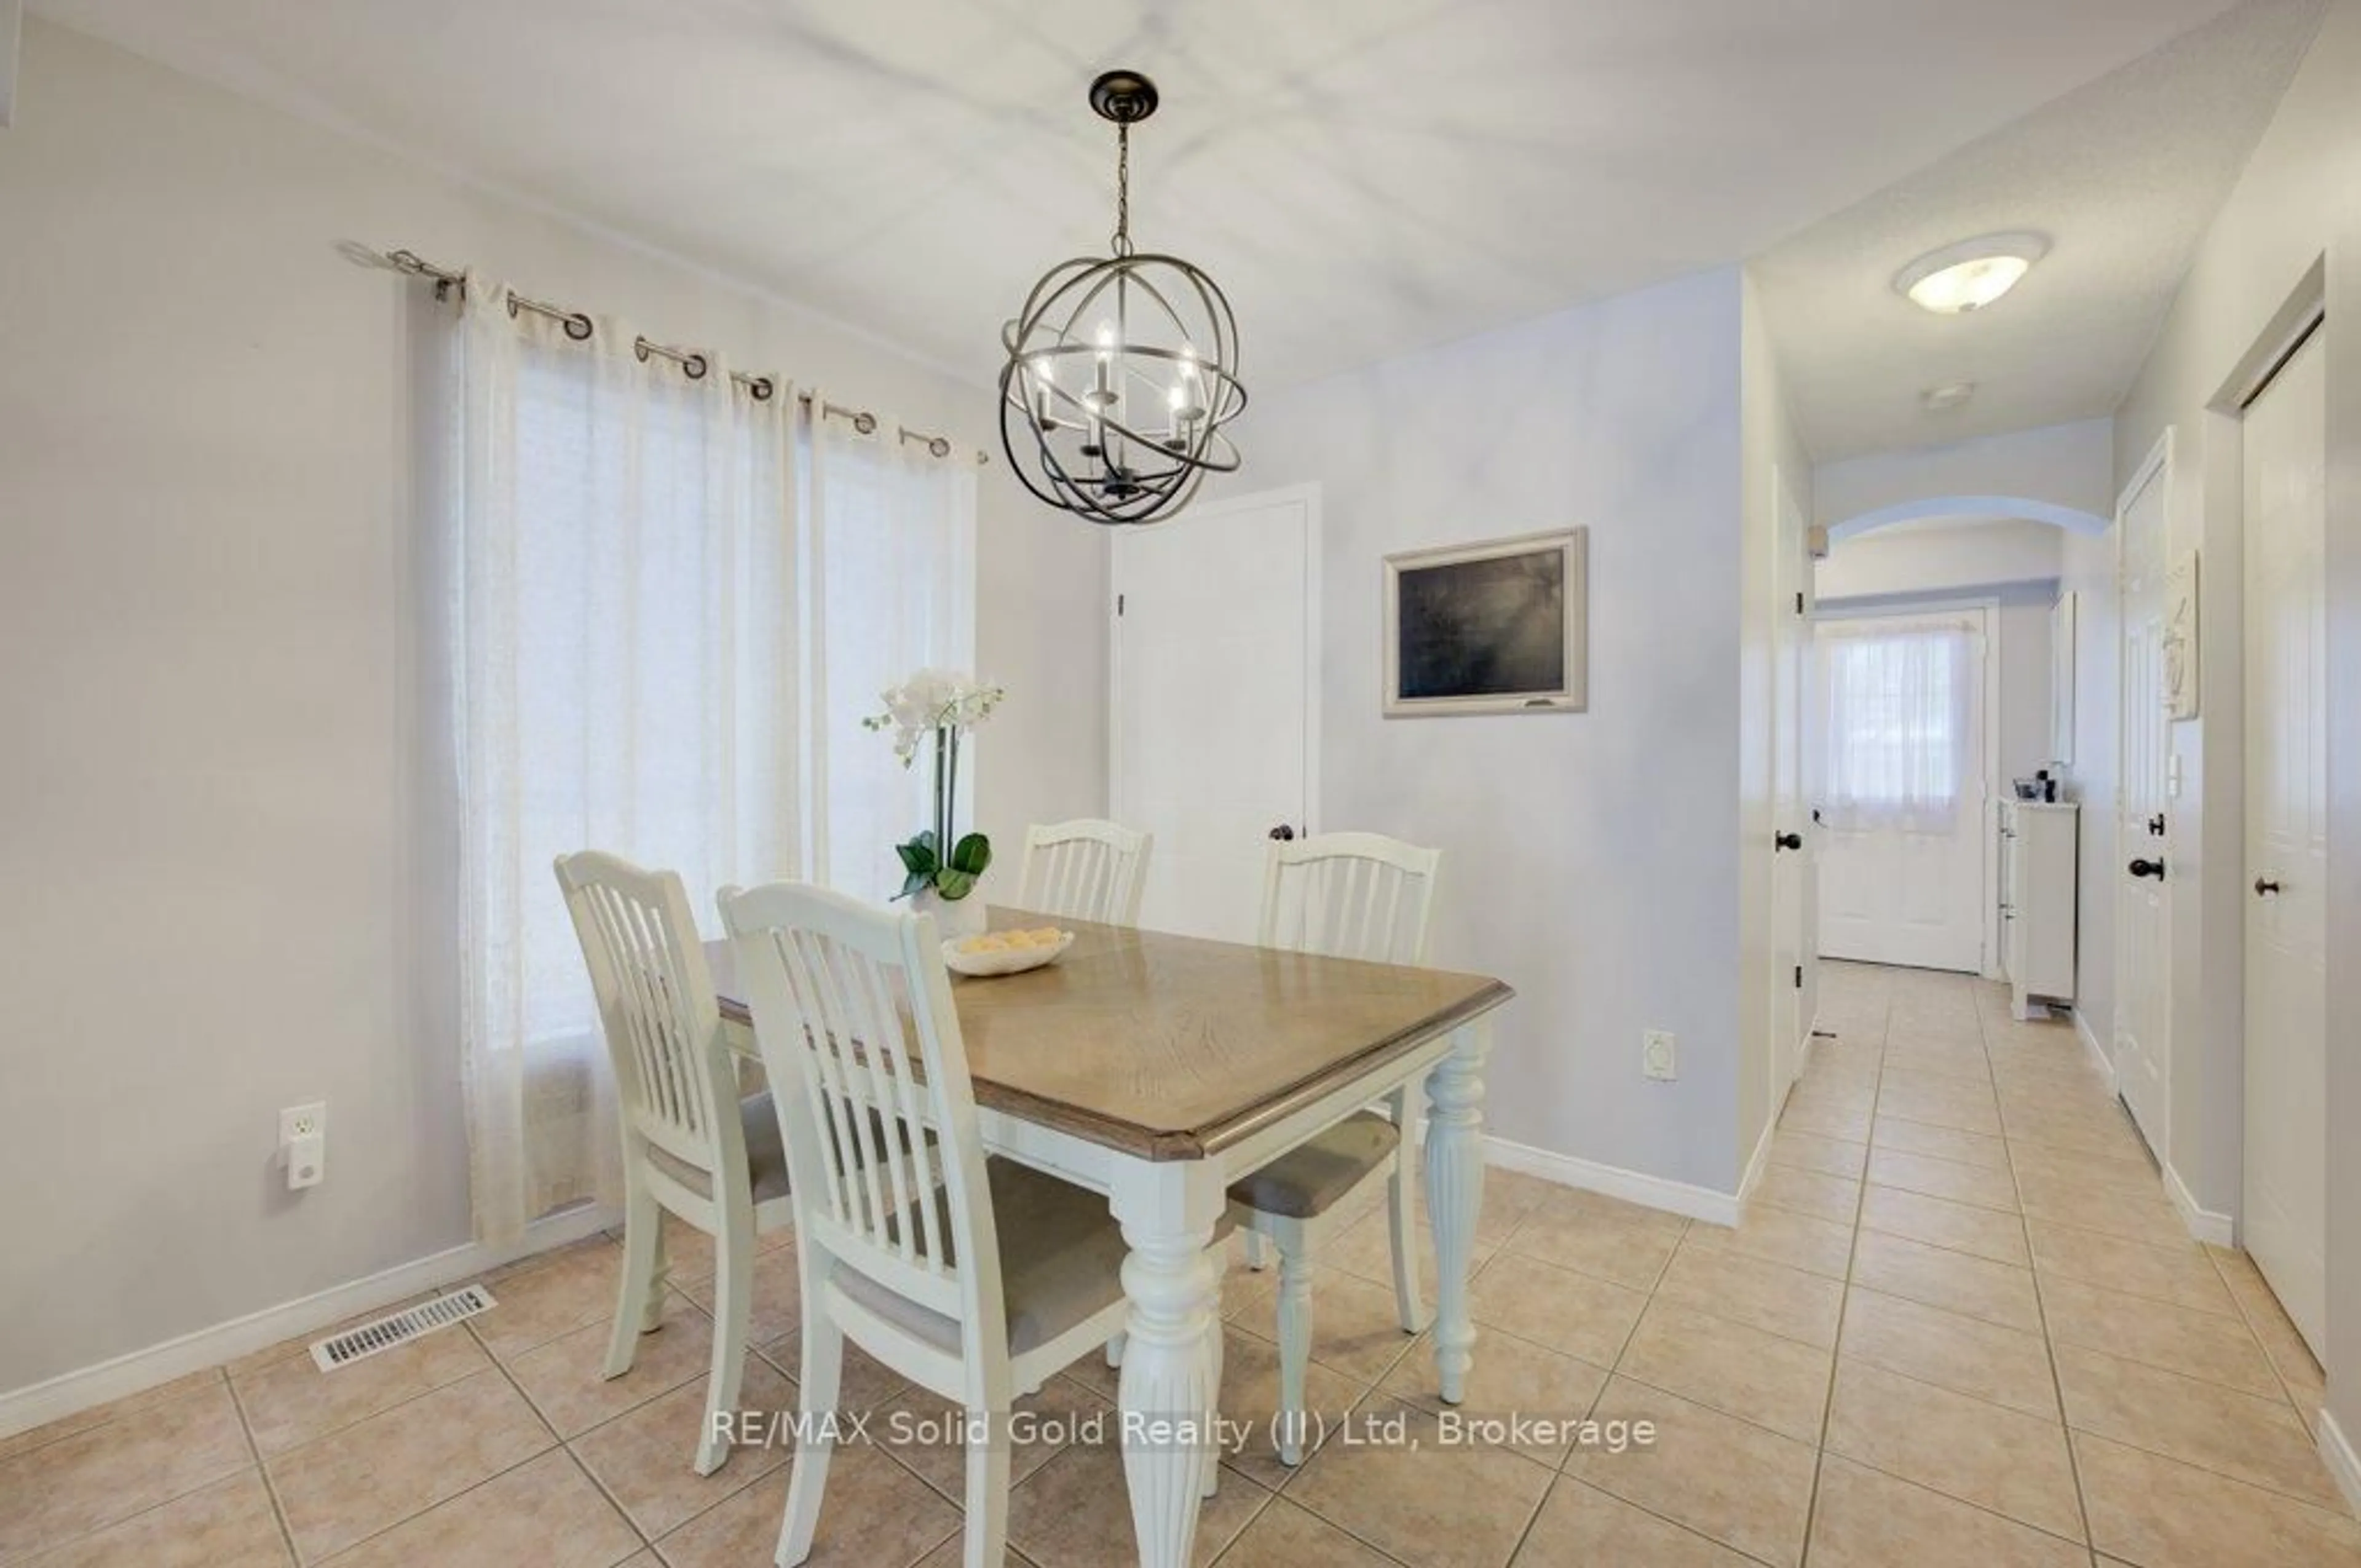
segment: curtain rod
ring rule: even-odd
[[[377,260],[405,275],[433,280],[438,298],[455,289],[465,294],[466,275],[430,264],[407,248],[370,253]],[[596,329],[588,314],[531,298],[511,290],[506,295],[511,315],[525,310],[559,323],[569,339],[587,341]],[[659,343],[639,335],[632,347],[642,362],[653,356],[680,366],[691,379],[703,378],[710,365],[705,354]],[[828,402],[817,404],[818,413],[849,420],[859,433],[874,434],[880,423],[875,413]],[[772,378],[732,371],[730,378],[758,402],[774,397],[777,386]],[[901,442],[919,442],[937,459],[950,456],[953,444],[948,437],[898,427]],[[810,392],[798,392],[796,400],[807,408],[815,408],[815,399]],[[975,457],[979,465],[989,463],[989,455],[979,450]]]

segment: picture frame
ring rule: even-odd
[[[1383,716],[1392,718],[1585,712],[1587,707],[1587,531],[1585,527],[1390,554],[1383,559]]]

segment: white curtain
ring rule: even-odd
[[[795,874],[803,834],[795,400],[785,386],[759,401],[716,360],[700,379],[662,357],[638,358],[632,327],[602,319],[586,343],[535,312],[511,313],[500,285],[470,278],[457,338],[456,460],[445,506],[458,817],[461,1028],[477,1234],[488,1242],[513,1240],[532,1218],[585,1199],[614,1200],[620,1157],[611,1081],[580,952],[551,871],[555,856],[590,846],[679,872],[709,925],[716,887]]]
[[[840,417],[822,417],[808,425],[807,658],[810,712],[810,861],[812,878],[860,897],[883,901],[898,891],[905,878],[892,848],[928,826],[931,818],[929,760],[907,770],[894,759],[890,737],[863,730],[861,718],[882,711],[882,693],[921,668],[972,669],[976,474],[964,454],[939,459],[900,436],[897,422],[885,417],[869,436]],[[972,824],[972,740],[963,751],[960,820]]]
[[[1960,822],[1963,728],[1971,723],[1971,660],[1981,657],[1978,636],[1969,621],[1921,620],[1822,621],[1817,633],[1825,747],[1824,775],[1829,826],[1850,831],[1889,829],[1937,835],[1956,832]]]

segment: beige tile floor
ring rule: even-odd
[[[1727,1230],[1495,1171],[1488,1183],[1473,1299],[1484,1332],[1466,1411],[1653,1421],[1654,1446],[1618,1453],[1532,1429],[1446,1445],[1425,1347],[1394,1327],[1380,1215],[1347,1231],[1319,1276],[1312,1403],[1333,1421],[1424,1446],[1328,1442],[1292,1475],[1258,1446],[1235,1456],[1201,1526],[1199,1562],[1231,1567],[2361,1567],[2361,1532],[2315,1455],[2309,1426],[2323,1377],[2247,1261],[2188,1241],[2135,1136],[2062,1025],[2012,1024],[1998,989],[1955,978],[1830,966],[1820,1042],[1775,1135],[1772,1166],[1742,1225]],[[767,1564],[791,1456],[749,1448],[707,1480],[688,1470],[709,1338],[709,1253],[683,1238],[666,1326],[618,1383],[598,1378],[617,1255],[606,1238],[496,1276],[493,1313],[325,1377],[291,1343],[0,1444],[0,1564]],[[838,1460],[816,1563],[949,1568],[958,1563],[957,1452],[864,1446]],[[1016,1457],[1011,1561],[1068,1568],[1129,1561],[1119,1457],[1080,1442],[1031,1445]],[[1229,1276],[1225,1411],[1250,1419],[1274,1402],[1271,1280],[1242,1270]],[[748,1405],[788,1405],[795,1367],[793,1251],[774,1249],[760,1270],[761,1357],[749,1366]],[[1070,1415],[1104,1409],[1115,1382],[1093,1362],[1052,1383],[1035,1404]],[[872,1363],[852,1380],[860,1402],[917,1409],[926,1402]]]

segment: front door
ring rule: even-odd
[[[2325,328],[2315,331],[2248,407],[2245,429],[2246,823],[2244,1244],[2316,1354],[2325,1351],[2325,975],[2326,806],[2323,556],[2324,553]]]
[[[2169,1091],[2170,902],[2168,778],[2169,742],[2166,670],[2169,448],[2160,448],[2126,493],[2118,511],[2121,598],[2121,784],[2115,833],[2116,981],[2114,1058],[2121,1096],[2160,1161],[2167,1157]]]
[[[1139,922],[1144,927],[1244,943],[1255,940],[1268,838],[1309,829],[1318,649],[1312,596],[1316,579],[1317,491],[1294,489],[1191,508],[1168,522],[1119,530],[1113,540],[1112,805],[1116,820],[1154,836]]]
[[[1819,953],[1824,958],[1976,973],[1983,967],[1986,919],[1984,834],[1990,830],[1984,759],[1985,612],[1973,609],[1819,621],[1813,646],[1827,820],[1818,856]]]

